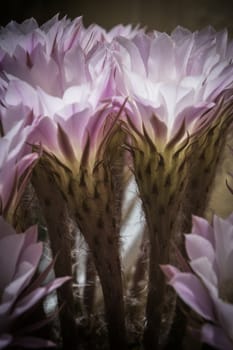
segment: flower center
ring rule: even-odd
[[[223,300],[229,303],[233,304],[233,280],[231,279],[226,279],[228,280],[224,280],[220,285],[219,290],[219,297]]]

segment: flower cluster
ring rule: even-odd
[[[40,27],[33,18],[20,23],[12,22],[0,30],[0,214],[17,230],[23,220],[22,199],[26,192],[33,192],[45,224],[53,256],[58,256],[53,268],[57,278],[73,274],[73,283],[68,283],[58,291],[58,304],[63,306],[59,317],[64,347],[75,350],[89,333],[79,339],[79,325],[84,318],[92,325],[94,310],[101,314],[95,295],[98,278],[101,285],[110,346],[112,350],[127,348],[129,330],[137,326],[135,320],[126,321],[127,312],[132,315],[133,305],[125,303],[125,296],[138,295],[136,286],[148,284],[145,311],[147,323],[135,341],[141,342],[142,331],[145,350],[156,349],[165,339],[173,320],[173,312],[166,312],[166,283],[159,265],[164,265],[163,270],[174,278],[181,275],[169,265],[174,255],[174,243],[182,248],[182,238],[180,232],[189,231],[192,214],[203,216],[207,207],[216,171],[233,117],[233,42],[229,40],[226,30],[219,32],[210,27],[194,32],[178,27],[169,35],[156,31],[148,32],[143,28],[118,25],[108,32],[96,24],[84,28],[81,17],[71,20],[56,16]],[[139,247],[135,254],[122,252],[121,235],[124,230],[124,216],[129,217],[135,209],[135,198],[128,204],[128,190],[134,182],[137,186],[146,223],[143,234],[132,235],[133,245]],[[73,251],[81,242],[79,232],[85,239],[84,289],[77,285],[76,266],[80,264],[80,251],[74,256]],[[220,280],[225,273],[218,266],[218,256],[224,255],[224,241],[220,252],[214,242],[206,243],[213,269]],[[187,237],[188,256],[193,260],[202,244],[197,243],[192,234]],[[122,277],[122,271],[132,257],[136,267],[128,284]],[[212,312],[210,320],[217,323],[203,331],[203,341],[219,326]],[[230,338],[228,323],[222,327]],[[175,300],[173,296],[169,306],[174,310]],[[14,264],[20,267],[20,261],[16,256]],[[223,221],[216,220],[214,225],[223,225]],[[15,242],[23,236],[14,234]],[[28,289],[35,285],[28,279]],[[148,281],[145,280],[148,260]],[[164,318],[167,322],[165,333],[163,324]],[[202,278],[192,265],[195,274]],[[42,248],[37,248],[39,257]],[[33,266],[38,266],[38,258]],[[227,267],[230,261],[224,261]]]

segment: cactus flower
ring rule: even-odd
[[[183,301],[192,309],[203,318],[204,324],[201,330],[201,340],[219,349],[229,350],[233,349],[233,275],[232,271],[233,241],[233,215],[224,220],[215,215],[212,226],[206,220],[199,217],[193,217],[193,222],[192,233],[185,235],[185,240],[186,250],[189,260],[190,271],[183,272],[170,265],[160,266],[168,279],[168,283],[172,286]]]
[[[42,253],[42,243],[37,242],[37,231],[36,227],[32,227],[23,233],[16,233],[13,228],[0,217],[0,257],[1,269],[0,292],[0,349],[10,346],[17,346],[29,348],[44,347],[55,345],[47,340],[38,338],[32,335],[31,332],[43,326],[46,320],[37,320],[36,323],[32,323],[33,307],[42,299],[69,279],[69,277],[64,277],[52,280],[44,285],[43,283],[53,265],[51,265],[37,277],[33,281]],[[24,316],[24,322],[20,321]]]

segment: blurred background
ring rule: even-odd
[[[16,20],[20,22],[25,19],[32,16],[41,24],[57,13],[60,13],[61,16],[66,15],[71,18],[78,16],[83,15],[85,25],[96,23],[108,29],[119,23],[128,24],[128,23],[137,24],[153,29],[170,32],[176,25],[181,25],[193,30],[202,28],[207,25],[211,24],[217,29],[222,29],[227,27],[233,36],[233,0],[150,0],[118,0],[114,1],[102,0],[10,0],[5,2],[1,7],[0,20],[0,25],[4,26],[12,19]]]

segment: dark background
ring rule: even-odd
[[[32,16],[41,24],[57,13],[59,12],[61,16],[66,14],[71,18],[78,16],[83,15],[85,25],[92,23],[97,23],[108,29],[114,25],[120,23],[126,24],[131,23],[136,24],[138,23],[151,29],[155,29],[163,31],[170,31],[179,24],[192,30],[199,29],[207,25],[211,24],[217,29],[222,29],[226,26],[233,36],[233,0],[161,0],[117,0],[113,1],[101,0],[24,0],[6,0],[1,5],[0,20],[0,25],[5,25],[12,19],[16,20],[20,22],[25,19]]]

